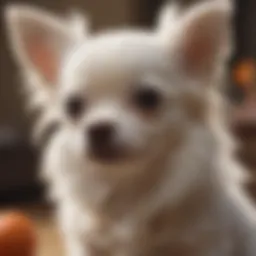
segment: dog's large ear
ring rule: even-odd
[[[72,47],[84,36],[83,25],[83,21],[75,16],[72,20],[68,19],[59,19],[51,15],[44,11],[40,11],[34,8],[23,6],[15,5],[6,7],[6,17],[7,27],[10,37],[10,42],[17,61],[25,72],[29,72],[41,79],[48,85],[52,86],[56,84],[61,65],[62,60],[67,52]]]
[[[176,22],[175,27],[167,37],[166,36],[167,47],[170,47],[173,55],[179,62],[182,69],[186,71],[190,75],[197,76],[208,75],[213,70],[213,66],[217,63],[218,58],[226,56],[229,52],[230,46],[231,17],[232,11],[231,4],[226,0],[217,0],[213,1],[209,1],[196,5],[185,12],[182,16],[179,21]]]

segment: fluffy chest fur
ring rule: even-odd
[[[242,231],[237,229],[235,221],[228,216],[233,214],[228,207],[234,203],[227,200],[226,190],[218,179],[219,170],[215,170],[216,162],[220,160],[215,150],[221,150],[209,131],[198,127],[188,134],[176,145],[177,149],[171,153],[165,148],[166,154],[160,154],[159,158],[148,162],[146,166],[135,166],[129,167],[143,169],[139,176],[124,179],[110,180],[103,176],[105,171],[118,171],[122,173],[122,169],[106,170],[89,162],[86,167],[77,165],[78,159],[72,159],[70,152],[65,152],[63,145],[65,136],[57,135],[49,149],[46,161],[48,167],[44,170],[51,171],[50,178],[54,196],[59,206],[60,219],[65,232],[82,241],[84,249],[94,255],[159,255],[159,251],[164,255],[176,254],[184,256],[203,255],[219,255],[224,256],[235,255],[238,234]]]

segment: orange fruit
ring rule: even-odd
[[[11,213],[0,216],[0,256],[35,256],[36,234],[34,227],[32,223],[28,218],[21,214],[17,213]]]

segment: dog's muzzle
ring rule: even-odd
[[[115,127],[114,125],[110,123],[105,122],[103,123],[98,123],[91,126],[88,130],[86,135],[87,135],[89,143],[88,142],[89,150],[88,148],[90,157],[98,161],[114,161],[120,159],[123,155],[124,151],[122,150],[120,146],[117,145],[116,140],[116,136],[117,136]]]

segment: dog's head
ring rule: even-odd
[[[218,67],[219,60],[225,52],[227,44],[230,11],[228,5],[221,0],[198,5],[183,13],[176,19],[170,19],[170,26],[161,26],[151,31],[126,31],[105,33],[98,35],[90,35],[84,21],[80,18],[60,19],[53,17],[47,13],[23,6],[12,6],[7,8],[7,20],[14,52],[32,87],[31,102],[36,106],[40,106],[45,116],[51,116],[60,122],[61,129],[65,136],[69,146],[85,158],[100,163],[130,161],[149,156],[162,149],[176,137],[190,128],[193,123],[203,122],[206,117],[204,100],[206,93]]]

